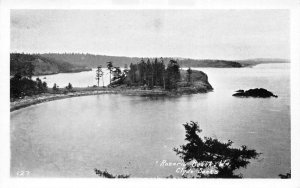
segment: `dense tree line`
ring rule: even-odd
[[[177,61],[173,60],[170,60],[166,68],[164,62],[162,58],[159,60],[156,58],[152,61],[149,59],[145,62],[143,58],[139,63],[135,64],[131,63],[130,68],[127,73],[127,84],[131,85],[142,86],[148,86],[150,89],[156,86],[171,90],[172,89],[176,89],[177,87],[177,82],[179,82],[181,77],[180,76],[180,67]]]
[[[36,58],[36,57],[32,55],[24,54],[12,53],[10,56],[10,75],[20,74],[24,76],[27,76],[30,80],[34,73],[34,68],[35,68],[33,63]]]
[[[46,92],[48,88],[47,89],[47,84],[46,82],[42,82],[41,79],[37,78],[36,78],[35,82],[33,79],[32,81],[33,70],[32,65],[27,69],[23,71],[19,72],[17,72],[10,80],[10,98],[12,99],[17,98],[21,98],[25,96],[29,96]]]

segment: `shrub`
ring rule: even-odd
[[[261,154],[256,152],[256,150],[250,150],[244,145],[239,148],[232,148],[233,141],[228,140],[228,142],[223,143],[216,139],[211,138],[207,137],[201,138],[198,134],[203,131],[199,128],[198,123],[192,121],[183,125],[186,131],[186,137],[185,139],[188,143],[184,145],[180,146],[180,148],[174,148],[174,152],[182,158],[186,165],[186,170],[193,169],[198,173],[192,177],[199,178],[242,178],[241,174],[238,175],[234,174],[234,171],[240,168],[246,168],[249,163],[250,163],[250,159],[255,159]],[[190,164],[193,163],[201,164],[195,167]],[[211,171],[212,168],[214,173],[205,173]]]
[[[124,174],[118,175],[114,175],[110,173],[105,169],[104,171],[99,170],[95,168],[94,170],[97,175],[104,178],[128,178],[131,176],[129,175],[122,175]]]

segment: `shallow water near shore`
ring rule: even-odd
[[[258,160],[252,161],[248,167],[239,171],[247,178],[278,178],[278,174],[289,172],[291,168],[290,157],[290,89],[289,64],[263,64],[248,68],[231,69],[213,68],[196,68],[207,74],[210,84],[214,87],[214,92],[190,95],[173,98],[160,97],[154,98],[134,96],[114,95],[108,95],[88,96],[59,100],[31,106],[11,113],[11,175],[15,177],[18,171],[29,171],[31,177],[97,177],[94,172],[94,168],[102,170],[106,169],[113,174],[131,174],[131,177],[165,177],[171,175],[180,176],[175,170],[181,166],[161,166],[162,161],[173,162],[181,162],[172,149],[185,143],[185,131],[182,124],[189,121],[197,121],[203,131],[201,135],[216,138],[222,141],[232,140],[235,147],[245,145],[262,153]],[[261,99],[257,98],[236,98],[231,95],[238,89],[260,88],[261,87],[273,92],[278,98]],[[79,79],[78,75],[84,73],[69,73]]]

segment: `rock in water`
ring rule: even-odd
[[[264,98],[275,97],[277,98],[278,96],[273,94],[273,93],[265,89],[261,88],[254,88],[256,89],[251,89],[244,91],[245,90],[240,90],[236,91],[236,93],[232,95],[238,97],[251,97]]]

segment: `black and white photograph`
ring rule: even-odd
[[[86,178],[91,179],[111,178],[122,179],[200,179],[248,179],[275,179],[288,182],[292,177],[292,115],[293,105],[300,105],[291,102],[293,87],[299,87],[291,84],[292,60],[292,10],[287,8],[265,9],[248,8],[244,9],[206,9],[164,8],[142,9],[126,8],[118,9],[18,8],[9,10],[9,60],[6,64],[9,82],[6,89],[9,94],[8,130],[9,148],[9,178],[20,179]]]

